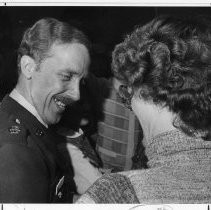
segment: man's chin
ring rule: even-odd
[[[52,122],[52,124],[56,124],[59,123],[60,119],[61,121],[61,117],[62,116],[58,117]]]
[[[51,125],[57,124],[61,119],[61,116],[57,116],[53,118],[52,117],[48,119],[48,123],[46,124]]]

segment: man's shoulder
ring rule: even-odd
[[[17,144],[21,144],[26,145],[27,143],[27,130],[22,123],[19,118],[15,117],[15,115],[10,114],[6,113],[1,110],[0,111],[0,145],[7,143]]]

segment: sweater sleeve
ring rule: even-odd
[[[87,192],[78,199],[76,203],[119,203],[117,204],[123,203],[121,204],[126,203],[130,204],[135,203],[139,203],[139,202],[134,189],[128,177],[124,175],[116,173],[112,173],[114,174],[108,174],[104,175],[100,178],[89,188]]]
[[[43,202],[47,202],[48,198],[48,186],[46,169],[44,164],[38,155],[31,149],[27,147],[22,145],[12,144],[4,144],[0,149],[0,169],[1,173],[0,174],[0,202],[27,203]]]

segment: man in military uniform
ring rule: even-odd
[[[71,26],[65,23],[52,18],[46,18],[38,21],[30,28],[25,31],[18,53],[18,64],[19,78],[16,86],[12,92],[4,97],[0,107],[0,202],[42,203],[57,202],[67,202],[71,203],[75,187],[73,179],[74,174],[72,170],[71,161],[63,160],[63,156],[59,153],[57,145],[63,140],[48,127],[58,122],[66,107],[80,98],[79,85],[80,80],[86,75],[90,61],[88,40],[82,32]]]

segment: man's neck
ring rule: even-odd
[[[29,103],[21,93],[15,88],[16,89],[13,89],[9,96],[19,103],[22,106],[26,109],[37,118],[37,120],[41,123],[46,127],[48,128],[48,126],[42,119],[33,105]]]

